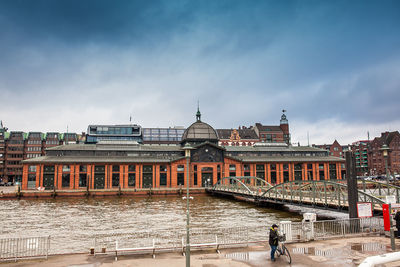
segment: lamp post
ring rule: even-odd
[[[389,185],[389,181],[388,164],[388,155],[389,147],[385,144],[384,144],[381,149],[385,162],[385,167],[386,177],[387,187],[388,195],[390,195]]]
[[[187,217],[186,224],[186,267],[190,267],[190,233],[189,228],[190,230],[190,226],[189,221],[190,223],[189,203],[190,198],[189,195],[189,181],[190,183],[189,174],[190,174],[189,170],[190,150],[194,149],[187,142],[183,148],[184,152],[185,150],[186,164],[187,184],[186,205],[187,203],[186,213]]]
[[[389,181],[388,162],[388,155],[389,147],[385,144],[384,144],[381,149],[383,156],[385,160],[385,167],[386,177],[387,187],[388,197],[390,194]],[[390,231],[391,247],[392,251],[395,251],[396,247],[395,245],[394,232],[391,215],[391,211],[392,211],[391,207],[391,203],[389,203],[389,207],[390,223]]]

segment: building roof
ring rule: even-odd
[[[256,125],[255,125],[258,129],[260,131],[266,131],[264,132],[273,131],[277,131],[282,132],[282,130],[280,126],[273,126],[267,125],[263,125],[260,123],[256,123]]]
[[[63,151],[67,150],[82,151],[172,151],[182,151],[181,146],[177,145],[138,145],[140,144],[134,145],[128,145],[106,144],[71,144],[67,145],[62,145],[54,147],[48,148],[46,150],[53,151]]]
[[[324,156],[312,156],[308,157],[304,156],[294,157],[293,156],[289,157],[281,156],[283,157],[272,157],[268,156],[262,157],[263,156],[255,157],[247,157],[237,156],[235,157],[245,162],[322,162],[320,161],[329,162],[344,162],[346,161],[342,158],[341,158],[329,156],[322,157]]]
[[[101,157],[97,156],[89,157],[65,156],[61,157],[55,156],[44,156],[40,157],[24,160],[23,162],[28,164],[31,163],[86,163],[128,163],[151,163],[155,162],[160,163],[166,163],[170,162],[174,160],[179,157],[169,158],[146,157],[124,156],[125,157],[113,156]]]
[[[259,139],[254,129],[216,129],[219,139],[230,139],[233,130],[236,130],[238,133],[241,139]]]
[[[291,152],[326,152],[326,150],[318,148],[305,146],[226,146],[225,148],[227,152],[260,152],[267,151],[286,152],[284,151]]]

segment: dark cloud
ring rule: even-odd
[[[0,91],[3,102],[0,106],[1,119],[29,129],[35,121],[35,127],[58,127],[73,117],[77,132],[86,129],[85,125],[95,122],[116,123],[133,113],[136,120],[146,126],[188,125],[193,121],[196,100],[200,99],[206,120],[218,127],[235,127],[256,122],[278,123],[281,108],[288,108],[291,121],[314,123],[328,120],[346,124],[369,124],[396,123],[400,108],[396,102],[400,97],[400,34],[400,2],[394,1],[183,1],[0,1]],[[50,117],[45,115],[55,108],[64,115],[56,113]],[[26,114],[30,120],[24,121],[24,116],[15,113]]]

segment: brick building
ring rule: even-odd
[[[169,188],[177,188],[181,186],[186,186],[186,161],[184,147],[190,144],[193,148],[189,159],[190,187],[197,188],[216,183],[218,179],[228,176],[256,176],[273,184],[294,180],[310,180],[341,179],[343,159],[330,156],[325,150],[309,147],[293,147],[285,143],[261,143],[255,146],[218,146],[218,132],[208,124],[201,121],[201,115],[199,111],[196,115],[196,121],[186,129],[179,145],[155,145],[118,143],[78,144],[60,146],[47,149],[46,156],[24,160],[22,189],[42,187],[48,190],[85,190],[87,185],[89,189],[108,189]],[[288,138],[288,132],[284,133],[283,140]]]
[[[343,151],[343,147],[339,144],[337,140],[336,140],[331,144],[318,145],[314,145],[312,146],[317,147],[328,151],[331,156],[344,158],[345,156]]]
[[[22,164],[21,162],[24,158],[24,142],[26,134],[24,132],[16,131],[11,131],[8,135],[8,137],[6,142],[6,146],[5,169],[6,170],[5,175],[8,179],[8,181],[21,181],[22,175]]]
[[[221,146],[251,146],[260,141],[259,137],[257,136],[256,132],[252,126],[248,128],[244,126],[243,126],[236,129],[216,129],[219,138],[218,143]]]
[[[261,142],[276,143],[283,143],[290,144],[290,140],[289,125],[286,115],[283,113],[281,117],[280,124],[279,126],[263,125],[260,123],[256,123],[254,129]],[[285,110],[282,111],[285,112]]]
[[[382,133],[380,137],[374,138],[370,143],[368,153],[368,164],[370,171],[371,175],[377,175],[386,174],[385,165],[385,160],[382,151],[382,146],[386,144],[389,148],[389,150],[387,159],[388,163],[388,169],[390,174],[400,174],[400,135],[398,131],[392,132],[386,132]]]
[[[370,141],[368,140],[362,140],[352,143],[351,148],[351,150],[355,156],[356,162],[356,172],[358,176],[364,176],[369,174],[368,161],[368,149]]]
[[[43,142],[43,134],[40,132],[29,132],[25,141],[24,152],[24,159],[39,157],[43,155],[44,155]]]
[[[9,182],[21,181],[22,177],[22,160],[36,158],[45,155],[46,149],[49,148],[64,144],[74,144],[79,143],[80,137],[75,133],[67,133],[61,134],[54,132],[46,133],[46,134],[39,132],[32,132],[26,133],[19,131],[15,131],[7,132],[7,129],[0,124],[0,181]]]

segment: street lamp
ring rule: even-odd
[[[384,144],[381,149],[383,156],[385,160],[385,164],[386,178],[387,184],[388,196],[390,195],[389,182],[388,162],[388,155],[389,147],[385,144]],[[396,246],[395,245],[394,234],[394,230],[392,225],[391,212],[391,203],[389,203],[389,207],[390,223],[390,229],[391,247],[392,251],[395,251]]]
[[[380,150],[381,150],[385,161],[385,165],[386,179],[388,190],[388,195],[390,195],[389,185],[389,181],[388,164],[388,156],[389,148],[385,143]]]
[[[186,198],[187,206],[186,212],[187,217],[186,226],[186,267],[190,267],[190,239],[189,226],[190,228],[189,219],[190,219],[189,212],[189,199],[190,201],[189,192],[189,180],[190,182],[189,175],[189,166],[190,156],[190,152],[193,148],[187,142],[183,148],[184,152],[185,150],[186,163],[187,183],[187,194]]]

